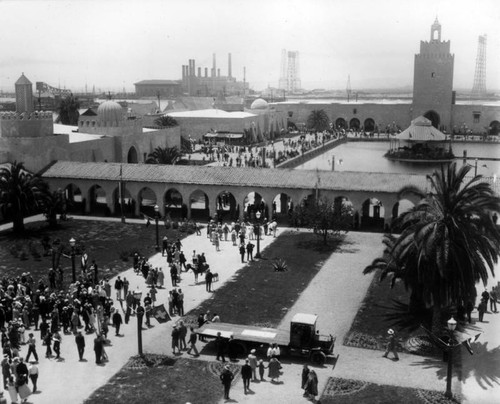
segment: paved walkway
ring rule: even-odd
[[[444,362],[411,355],[401,354],[399,363],[381,358],[381,352],[342,346],[343,338],[347,332],[371,281],[371,276],[363,276],[361,270],[382,252],[381,234],[359,233],[349,233],[347,245],[328,259],[321,270],[283,319],[280,328],[288,328],[290,318],[297,312],[308,312],[319,314],[318,328],[322,334],[332,334],[338,337],[334,352],[340,356],[335,366],[330,365],[316,369],[319,377],[319,392],[323,390],[328,377],[342,377],[368,381],[381,384],[417,387],[441,391],[445,390],[446,370]],[[130,357],[137,354],[137,329],[135,317],[131,317],[130,323],[121,329],[122,337],[115,337],[111,327],[109,335],[112,345],[106,348],[110,361],[101,367],[94,363],[93,336],[86,336],[86,362],[79,362],[73,336],[63,335],[61,362],[44,358],[42,345],[38,344],[40,376],[39,383],[40,393],[31,396],[29,402],[36,404],[53,403],[81,403],[120,370]],[[475,348],[478,354],[471,356],[463,349],[464,382],[460,383],[453,377],[453,392],[458,393],[461,389],[467,403],[497,403],[500,396],[500,335],[499,330],[500,314],[487,313],[484,323],[476,323],[469,333],[483,332]],[[272,384],[267,381],[251,385],[252,394],[244,395],[241,379],[237,381],[232,390],[232,402],[259,403],[265,402],[282,403],[305,403],[300,385],[302,363],[284,361],[280,384]],[[221,243],[221,252],[217,252],[204,234],[200,236],[192,235],[183,240],[183,248],[188,257],[193,250],[205,252],[208,262],[220,278],[215,288],[227,281],[242,267],[237,249],[228,242]],[[143,330],[144,352],[171,354],[170,343],[171,322],[161,325],[152,319],[153,328]],[[192,273],[186,273],[180,285],[184,292],[186,312],[195,307],[202,301],[212,296],[202,283],[195,285]],[[121,274],[129,279],[132,290],[138,287],[145,291],[144,279],[131,269]],[[154,266],[166,267],[166,260],[156,253],[150,260]],[[158,303],[166,302],[170,286],[167,281],[167,289],[159,290]],[[260,243],[263,250],[273,241],[273,237],[267,237]],[[197,360],[214,360],[213,356],[202,355]],[[85,217],[88,221],[98,219]],[[21,352],[25,355],[26,347]]]

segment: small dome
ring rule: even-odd
[[[255,110],[255,109],[260,110],[266,109],[268,108],[268,104],[264,99],[260,98],[259,98],[252,102],[250,109]]]
[[[110,100],[104,102],[100,104],[97,110],[97,114],[101,122],[111,123],[116,124],[121,121],[123,121],[124,113],[123,109],[119,103]]]

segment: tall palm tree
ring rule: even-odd
[[[43,202],[43,210],[49,224],[49,227],[53,228],[57,228],[57,214],[66,214],[66,202],[63,190],[59,189],[52,192],[46,192]]]
[[[24,231],[24,217],[34,213],[40,212],[43,207],[44,199],[48,191],[48,186],[40,176],[31,174],[24,169],[23,163],[14,162],[11,166],[0,168],[0,207],[2,214],[5,218],[13,221],[13,231],[17,233]]]
[[[167,115],[165,115],[158,117],[154,122],[156,126],[163,127],[169,128],[170,127],[174,127],[178,125],[177,121],[172,117]]]
[[[156,147],[154,151],[147,156],[146,163],[149,164],[160,164],[175,165],[180,158],[181,154],[179,150],[176,146],[171,147],[165,147],[167,148],[160,147]]]
[[[59,115],[60,122],[65,125],[78,125],[79,112],[80,104],[77,98],[74,97],[72,93],[61,100],[58,107]]]
[[[464,304],[469,301],[474,301],[476,296],[476,284],[480,282],[487,283],[489,272],[493,273],[500,251],[500,231],[491,218],[491,213],[500,211],[500,201],[489,184],[484,181],[481,176],[467,177],[471,167],[465,165],[459,168],[454,163],[428,177],[433,190],[422,202],[400,216],[396,221],[395,226],[401,229],[401,235],[392,245],[389,252],[400,271],[398,275],[414,290],[421,294],[422,300],[428,307],[432,307],[433,323],[433,331],[438,332],[441,327],[441,309],[453,304]]]
[[[322,109],[318,110],[313,110],[309,115],[306,122],[307,128],[316,132],[319,132],[330,129],[330,120],[326,112]]]

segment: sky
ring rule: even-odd
[[[455,54],[454,89],[471,89],[473,84],[479,35],[487,34],[486,86],[489,91],[500,89],[500,0],[182,0],[95,0],[0,0],[0,90],[13,91],[15,82],[22,72],[33,82],[43,81],[55,87],[68,88],[76,92],[95,87],[96,91],[134,91],[134,82],[149,79],[181,80],[182,64],[188,64],[188,59],[195,59],[197,67],[212,67],[212,54],[217,54],[217,67],[221,69],[221,75],[228,75],[228,53],[232,53],[232,75],[241,81],[246,66],[246,80],[255,91],[278,86],[282,49],[299,52],[300,74],[303,89],[317,88],[345,90],[349,75],[352,91],[364,89],[412,87],[414,55],[419,53],[420,41],[430,40],[430,27],[437,16],[442,26],[442,40],[451,40],[451,52]]]

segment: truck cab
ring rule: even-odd
[[[328,336],[320,335],[316,328],[316,324],[318,316],[313,314],[296,313],[291,321],[290,328],[290,337],[289,350],[290,354],[295,355],[309,357],[312,362],[321,365],[325,363],[327,356],[332,355],[335,341],[335,338],[331,335]]]

